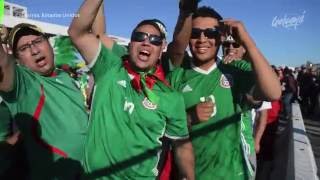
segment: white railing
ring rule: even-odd
[[[317,167],[316,165],[314,156],[310,142],[307,136],[305,128],[304,123],[299,104],[293,102],[292,107],[292,115],[293,115],[292,119],[293,123],[292,122],[293,128],[293,137],[294,159],[294,169],[295,179],[298,180],[317,180],[319,179],[317,175]]]

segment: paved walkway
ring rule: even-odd
[[[294,103],[292,107],[293,107],[293,115],[292,119],[293,123],[293,136],[294,154],[294,158],[295,179],[298,180],[318,180],[317,173],[317,167],[315,161],[314,155],[312,150],[310,141],[307,135],[305,125],[304,126],[304,121],[302,117],[299,104]],[[314,129],[313,127],[307,126],[309,130],[310,129]]]
[[[308,119],[304,118],[304,122],[307,134],[308,137],[311,143],[313,152],[315,157],[316,164],[318,168],[318,172],[317,173],[319,178],[320,176],[320,118],[318,119]]]

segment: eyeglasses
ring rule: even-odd
[[[231,48],[231,46],[234,48],[239,48],[240,46],[241,45],[235,42],[225,42],[221,45],[223,45],[223,47],[227,48]]]
[[[26,52],[26,51],[31,49],[32,45],[34,46],[38,46],[37,47],[42,43],[44,42],[45,38],[42,36],[39,37],[23,45],[18,48],[18,51],[24,53],[22,52]]]
[[[158,35],[151,34],[143,32],[141,32],[135,31],[137,32],[133,32],[131,37],[131,41],[139,42],[143,42],[144,41],[148,38],[149,42],[154,45],[156,46],[160,46],[162,43],[162,38]]]
[[[199,28],[192,28],[191,37],[191,39],[198,39],[200,38],[202,33],[204,33],[204,36],[210,39],[213,39],[218,37],[219,36],[219,32],[218,29],[214,28],[201,29]]]

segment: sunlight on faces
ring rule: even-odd
[[[138,70],[147,71],[154,67],[160,58],[163,50],[165,46],[165,42],[164,39],[162,44],[158,46],[155,45],[150,43],[149,38],[146,38],[144,41],[140,42],[131,40],[130,45],[129,43],[130,63]],[[160,36],[160,33],[154,26],[146,24],[148,25],[143,25],[137,28],[135,32],[143,32],[151,35],[155,35]]]
[[[26,36],[22,36],[18,41],[16,50],[16,56],[17,54],[19,64],[23,65],[27,67],[33,71],[38,73],[41,75],[47,76],[51,74],[54,69],[54,59],[53,50],[47,39],[41,36],[32,35],[28,35]]]
[[[200,37],[201,38],[196,38],[192,39],[191,37],[189,44],[193,56],[198,63],[204,63],[213,61],[214,63],[219,48],[220,42],[220,37],[216,38],[209,38],[204,35],[204,33],[202,33]],[[203,30],[209,28],[217,28],[219,25],[218,20],[210,17],[198,17],[192,20],[192,28],[198,28]]]

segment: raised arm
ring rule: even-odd
[[[8,92],[12,90],[13,89],[14,77],[14,60],[12,56],[8,54],[8,50],[6,45],[5,44],[1,44],[3,45],[0,45],[0,91]]]
[[[281,87],[278,78],[266,59],[257,47],[254,41],[250,36],[241,22],[232,19],[228,19],[223,21],[224,25],[233,29],[233,34],[237,40],[238,39],[245,48],[248,54],[248,58],[251,62],[254,72],[256,76],[256,83],[258,88],[256,93],[254,93],[255,99],[261,99],[261,95],[265,100],[271,101],[279,99],[281,95]]]
[[[104,3],[102,3],[100,7],[97,15],[92,26],[92,32],[98,36],[102,42],[106,47],[111,49],[113,45],[114,41],[113,39],[108,36],[105,26],[106,24],[106,19],[104,13]]]
[[[81,6],[78,12],[79,16],[74,18],[69,28],[68,32],[70,36],[71,39],[85,60],[87,64],[90,64],[91,62],[95,57],[97,53],[99,45],[99,40],[94,33],[91,32],[92,26],[95,19],[97,15],[99,9],[102,3],[102,0],[85,0]]]
[[[182,63],[186,48],[187,48],[189,40],[191,35],[192,23],[192,15],[193,11],[197,9],[198,0],[180,0],[179,7],[179,14],[177,22],[175,28],[172,42],[168,45],[168,47],[167,51],[172,64],[176,66],[180,66]]]

